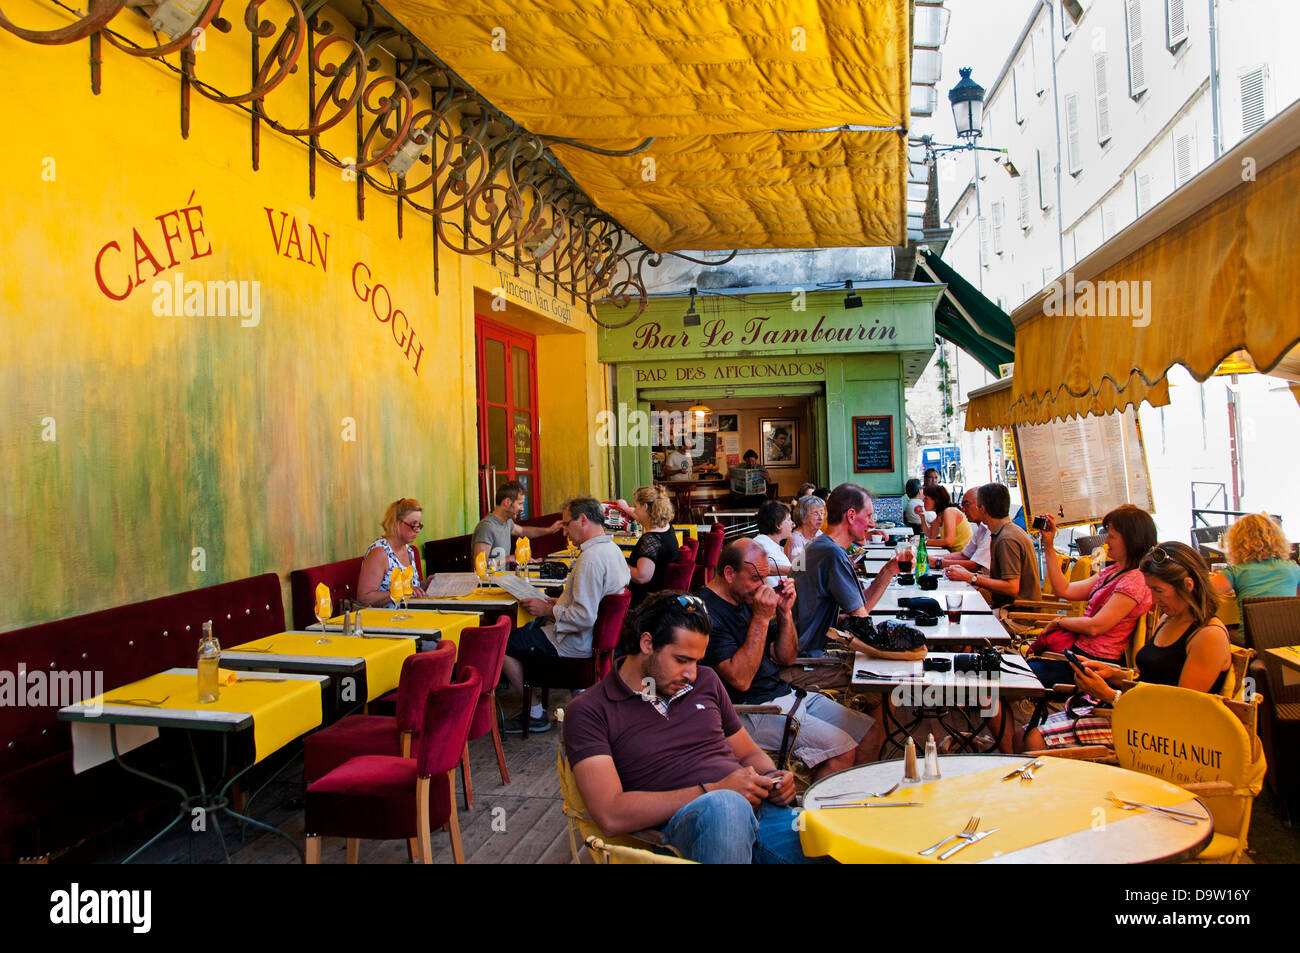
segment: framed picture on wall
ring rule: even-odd
[[[721,413],[717,415],[717,430],[721,433],[735,433],[739,431],[738,418],[738,414],[725,414]]]
[[[762,448],[761,461],[763,466],[769,468],[797,468],[799,461],[798,438],[798,418],[760,418]]]

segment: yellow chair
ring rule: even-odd
[[[583,801],[572,769],[565,755],[562,737],[557,749],[557,765],[562,797],[562,811],[566,817],[573,863],[581,863],[581,845],[592,836],[598,837],[606,844],[637,849],[654,848],[677,852],[671,845],[663,843],[660,831],[646,830],[614,838],[607,837],[592,818]],[[557,709],[557,719],[562,725],[564,714],[563,709]]]
[[[622,846],[605,842],[595,835],[586,837],[585,846],[580,852],[579,863],[610,864],[692,864],[696,862],[679,857],[656,853],[652,851],[638,848]]]
[[[1237,863],[1245,851],[1253,801],[1262,787],[1266,764],[1255,728],[1260,697],[1243,702],[1182,688],[1139,683],[1123,693],[1113,712],[1113,734],[1118,765],[1175,783],[1201,798],[1214,816],[1214,839],[1194,861],[1198,863]],[[1158,741],[1158,750],[1152,750],[1151,738]],[[1129,739],[1140,739],[1136,746]]]

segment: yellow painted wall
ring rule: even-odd
[[[105,44],[102,95],[91,95],[85,41],[68,47],[37,47],[0,30],[0,126],[10,132],[1,153],[0,317],[6,338],[0,357],[0,452],[6,472],[0,519],[1,630],[270,571],[285,579],[292,569],[357,555],[377,536],[384,506],[402,494],[424,501],[425,538],[465,533],[477,519],[473,329],[475,262],[439,248],[439,292],[434,294],[432,225],[408,210],[398,238],[395,201],[367,188],[364,221],[358,219],[356,183],[318,161],[316,197],[309,196],[306,147],[263,127],[260,171],[251,169],[248,114],[194,95],[191,136],[180,137],[178,78],[155,62],[131,58]],[[541,463],[558,471],[547,481],[547,502],[598,460],[582,391],[600,372],[586,318],[578,315],[540,350],[543,432],[557,446]],[[257,281],[261,319],[155,314],[164,301],[153,284],[180,275],[187,281]],[[200,76],[225,91],[242,91],[248,75],[247,36],[238,26],[228,37],[213,33],[199,59]],[[381,322],[358,296],[355,264],[387,289],[408,323]],[[305,69],[268,100],[269,111],[286,122],[305,123]],[[141,282],[120,302],[101,291],[94,266],[101,249],[105,285],[116,296],[135,283],[133,228],[163,269],[143,259]],[[64,23],[27,0],[13,0],[4,10],[15,22],[42,28]],[[323,144],[341,157],[355,153],[355,126],[350,118],[328,133]],[[306,262],[287,249],[289,221],[296,221]],[[410,327],[423,351],[396,343]],[[553,429],[547,411],[575,406]],[[122,13],[112,26],[130,33],[133,14]],[[564,371],[570,353],[587,363]]]

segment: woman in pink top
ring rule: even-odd
[[[1048,558],[1046,562],[1053,593],[1072,601],[1088,600],[1083,615],[1066,617],[1051,622],[1044,631],[1044,637],[1058,630],[1074,634],[1074,649],[1084,656],[1118,665],[1140,618],[1152,608],[1152,597],[1142,573],[1137,568],[1142,558],[1157,542],[1156,527],[1149,514],[1134,505],[1125,504],[1107,513],[1103,520],[1106,536],[1106,546],[1112,565],[1085,580],[1067,582],[1058,559]],[[1067,663],[1030,662],[1046,684],[1072,681],[1072,671]],[[1056,528],[1053,520],[1048,516],[1048,528],[1042,532],[1044,548],[1050,554],[1055,552],[1053,545]],[[1064,666],[1063,670],[1053,671],[1057,666]]]

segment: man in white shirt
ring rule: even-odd
[[[665,460],[664,469],[665,478],[670,481],[682,481],[691,479],[692,473],[692,466],[690,457],[678,446],[674,446],[669,451]]]
[[[971,540],[960,554],[953,554],[935,559],[933,564],[936,569],[958,566],[979,573],[988,574],[991,564],[990,541],[991,535],[985,522],[986,513],[978,502],[977,488],[971,488],[965,492],[960,505],[964,514],[973,527]]]

